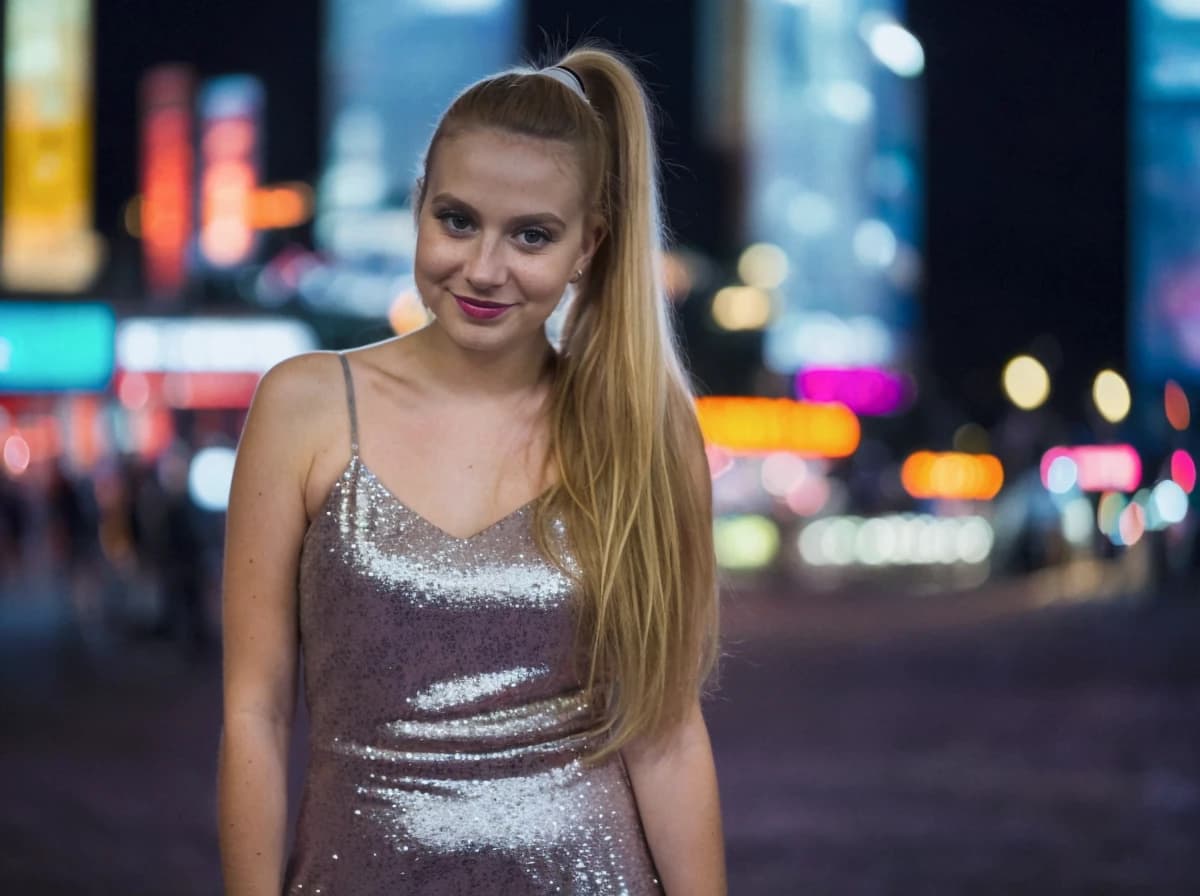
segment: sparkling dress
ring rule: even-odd
[[[453,537],[402,504],[359,458],[353,384],[348,361],[341,355],[351,424],[351,458],[304,537],[299,577],[299,613],[310,729],[310,754],[296,837],[285,880],[284,893],[353,896],[416,894],[661,894],[624,764],[619,756],[593,767],[579,761],[597,745],[584,732],[594,718],[572,669],[574,584],[539,553],[532,531],[533,501],[468,538]]]

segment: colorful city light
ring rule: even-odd
[[[253,205],[259,177],[259,121],[262,113],[263,89],[260,82],[252,76],[238,75],[214,79],[203,86],[199,102],[201,119],[199,196],[200,208],[199,244],[201,255],[214,268],[232,268],[248,260],[256,245]]]
[[[1049,490],[1058,493],[1065,493],[1071,486],[1063,486],[1067,464],[1073,464],[1075,469],[1075,484],[1082,492],[1132,492],[1138,488],[1142,477],[1142,465],[1140,457],[1133,446],[1125,444],[1111,445],[1094,445],[1052,448],[1044,454],[1040,466],[1043,485]]]
[[[911,381],[904,375],[881,369],[868,367],[859,368],[812,367],[798,372],[795,381],[797,398],[819,403],[836,402],[844,404],[857,414],[865,416],[879,416],[895,414],[910,403],[913,391]]]
[[[1188,398],[1181,386],[1176,382],[1172,380],[1167,382],[1164,388],[1164,411],[1170,426],[1174,429],[1181,432],[1186,431],[1190,423],[1190,406]]]
[[[100,303],[24,303],[5,301],[0,303],[0,393],[98,391],[106,388],[112,375],[114,360],[114,314],[108,306]]]
[[[938,453],[922,451],[908,457],[901,468],[901,482],[906,492],[916,499],[990,500],[998,494],[1004,483],[1004,471],[999,459],[992,455],[982,454],[978,455],[953,452]]]
[[[1104,370],[1097,375],[1093,384],[1093,399],[1098,411],[1105,420],[1111,423],[1119,423],[1127,417],[1131,409],[1131,394],[1127,383],[1121,375],[1111,370]]]
[[[1197,469],[1195,461],[1187,451],[1180,449],[1171,454],[1170,465],[1171,479],[1179,485],[1185,493],[1190,494],[1195,490],[1197,479]]]
[[[790,451],[804,456],[836,458],[851,455],[860,443],[861,431],[858,419],[851,410],[840,404],[816,404],[783,399],[740,397],[705,397],[697,400],[697,411],[706,442],[734,452],[757,452]]]
[[[192,231],[193,203],[192,98],[195,79],[188,68],[181,66],[163,66],[151,70],[142,82],[142,137],[141,190],[137,226],[142,242],[145,286],[153,297],[163,298],[176,296],[182,291],[186,276],[186,254]]]
[[[1014,358],[1005,366],[1002,379],[1004,390],[1010,401],[1022,410],[1032,410],[1042,405],[1050,395],[1050,379],[1046,368],[1036,359],[1026,354]]]

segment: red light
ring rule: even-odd
[[[193,163],[191,143],[191,112],[192,76],[186,68],[165,65],[148,73],[142,84],[143,111],[140,225],[146,286],[153,295],[174,296],[182,290],[186,276],[186,248],[191,235]]]
[[[1164,390],[1164,410],[1169,423],[1173,428],[1181,432],[1186,431],[1190,422],[1190,408],[1188,399],[1186,394],[1179,384],[1173,381],[1168,381]]]
[[[1173,453],[1170,460],[1171,478],[1188,494],[1192,493],[1195,488],[1197,479],[1197,468],[1194,460],[1188,452],[1181,449]]]

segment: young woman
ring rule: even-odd
[[[716,608],[709,477],[687,381],[674,348],[656,270],[659,231],[654,150],[645,94],[630,68],[610,52],[583,48],[548,69],[506,72],[472,85],[450,105],[431,140],[417,194],[416,282],[433,322],[418,332],[343,354],[315,353],[286,361],[263,378],[242,436],[229,511],[224,597],[225,705],[220,760],[220,838],[228,894],[265,894],[721,894],[726,890],[715,769],[698,697],[714,651]],[[301,644],[311,725],[311,754],[294,849],[285,861],[286,762]],[[559,351],[549,344],[543,325],[567,292],[574,294]]]

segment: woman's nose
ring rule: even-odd
[[[464,274],[468,282],[473,288],[481,291],[495,288],[503,284],[506,278],[506,271],[502,248],[496,240],[482,238],[475,241],[464,269]]]

